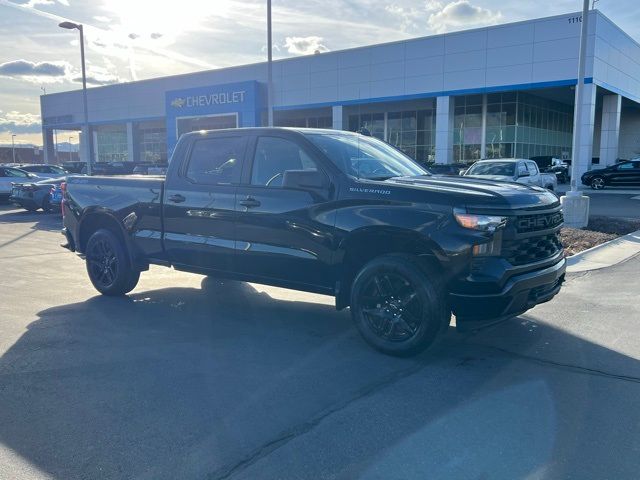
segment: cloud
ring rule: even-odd
[[[0,77],[20,78],[32,83],[47,83],[60,82],[64,80],[71,67],[68,63],[63,61],[49,62],[33,62],[22,59],[11,61],[0,64]]]
[[[0,64],[0,77],[19,79],[32,83],[42,84],[43,83],[60,83],[65,81],[77,83],[81,83],[82,79],[80,73],[73,68],[68,62],[61,61],[51,62],[33,62],[21,59]],[[116,69],[112,64],[108,64],[106,68],[95,65],[88,65],[87,72],[87,83],[94,85],[103,85],[115,83],[122,81],[117,74],[112,73]]]
[[[14,134],[18,134],[37,133],[41,131],[41,126],[40,117],[37,115],[25,113],[24,114],[17,111],[11,111],[4,113],[0,112],[0,133],[7,132]]]
[[[96,20],[96,21],[104,23],[108,23],[110,22],[110,18],[105,16],[98,16],[100,15],[92,17]]]
[[[444,4],[436,0],[429,0],[418,7],[412,6],[408,7],[396,4],[387,5],[384,10],[398,19],[402,31],[413,33],[424,33],[426,26],[431,32],[442,33],[455,29],[476,27],[493,24],[502,18],[502,14],[498,11],[494,11],[474,5],[468,0],[458,0]]]
[[[290,54],[299,55],[303,55],[312,54],[318,52],[327,52],[330,50],[322,43],[324,38],[317,36],[308,36],[306,37],[286,37],[284,46]]]
[[[439,12],[429,14],[428,25],[436,32],[441,33],[453,29],[461,27],[467,28],[493,24],[500,20],[502,16],[501,12],[488,9],[473,5],[467,0],[459,0],[445,5]]]
[[[34,8],[40,5],[54,5],[56,2],[52,0],[30,0],[22,6],[29,8]],[[57,0],[57,4],[58,3],[65,6],[69,6],[69,4],[68,0]]]

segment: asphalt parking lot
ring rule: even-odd
[[[156,267],[143,274],[137,288],[126,298],[101,298],[90,285],[80,258],[60,248],[60,216],[25,212],[0,206],[0,479],[92,479],[96,478],[185,479],[517,479],[637,479],[640,468],[640,310],[636,300],[640,257],[607,269],[570,276],[560,296],[518,318],[470,335],[451,331],[437,348],[413,359],[390,358],[372,351],[358,336],[347,311],[336,312],[331,298],[257,285],[216,280]]]

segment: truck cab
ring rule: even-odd
[[[524,159],[496,159],[494,160],[481,160],[473,164],[464,174],[466,176],[501,181],[510,181],[530,185],[542,187],[555,192],[557,185],[557,179],[555,174],[542,173],[535,161]]]

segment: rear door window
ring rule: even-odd
[[[196,140],[191,150],[185,176],[194,183],[211,185],[220,184],[230,184],[239,183],[242,164],[247,143],[247,137],[229,136]]]

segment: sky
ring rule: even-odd
[[[79,89],[81,85],[78,31],[58,28],[59,21],[68,20],[85,24],[86,54],[89,86],[132,81],[266,60],[266,0],[0,0],[0,144],[10,144],[13,133],[17,144],[42,144],[39,99],[40,94]],[[566,13],[581,10],[582,2],[577,0],[272,0],[274,59],[334,50]],[[640,3],[636,0],[597,0],[596,7],[634,38],[640,42]]]

